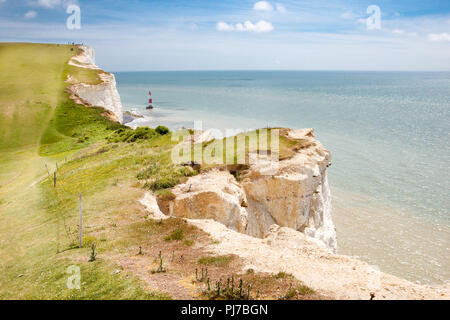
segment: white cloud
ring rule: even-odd
[[[439,34],[428,34],[428,40],[432,42],[450,42],[450,34],[448,33],[441,33]]]
[[[255,24],[253,24],[249,21],[246,21],[244,25],[245,29],[244,31],[250,31],[258,33],[269,32],[273,31],[274,29],[272,23],[262,20]]]
[[[48,8],[50,9],[55,8],[55,7],[60,5],[61,4],[61,0],[38,0],[37,4],[42,7]]]
[[[6,0],[0,0],[0,3],[6,3],[8,1]]]
[[[282,4],[278,3],[275,4],[275,9],[274,7],[270,2],[266,1],[259,1],[254,4],[253,9],[257,11],[261,11],[270,12],[275,11],[275,10],[280,13],[285,13],[289,12],[287,10]]]
[[[234,29],[235,28],[231,25],[224,22],[218,22],[216,28],[219,31],[233,31]]]
[[[37,17],[37,12],[35,11],[29,11],[25,13],[24,16],[27,19],[32,19],[36,17]]]
[[[281,4],[277,3],[276,6],[276,10],[281,13],[286,13],[288,12],[286,8]]]
[[[406,32],[405,30],[401,29],[396,29],[392,30],[392,33],[396,35],[403,35],[407,36],[416,37],[418,35],[417,32]]]
[[[357,23],[362,24],[367,24],[367,18],[359,18],[358,20],[357,18]]]
[[[225,22],[221,22],[223,21],[217,23],[216,28],[219,31],[231,31],[248,32],[261,33],[270,32],[274,30],[274,26],[269,22],[262,20],[261,20],[255,24],[249,21],[247,21],[244,23],[239,23],[235,25],[229,24]]]
[[[352,20],[356,18],[357,17],[356,14],[355,14],[351,11],[346,11],[348,12],[344,12],[340,17],[343,19],[347,19],[348,20],[352,19]]]
[[[34,1],[30,3],[36,7],[42,7],[46,9],[54,9],[59,7],[63,7],[65,8],[71,5],[78,5],[79,7],[79,0],[32,0]]]
[[[255,3],[253,9],[259,11],[273,11],[273,6],[267,1],[260,1]]]
[[[227,70],[246,69],[250,70],[271,69],[302,70],[306,69],[333,70],[450,70],[449,56],[450,52],[450,43],[442,43],[443,47],[437,50],[433,43],[425,41],[428,33],[439,33],[434,29],[419,28],[417,21],[402,24],[396,21],[394,26],[390,26],[389,32],[376,34],[360,33],[343,34],[299,32],[286,34],[279,32],[268,34],[257,34],[241,33],[248,36],[230,36],[237,34],[232,33],[227,37],[214,37],[208,32],[193,33],[185,26],[180,30],[169,29],[165,27],[142,26],[138,27],[133,23],[125,24],[117,22],[109,24],[88,25],[81,29],[78,38],[95,48],[99,58],[98,64],[106,70],[124,71],[139,70]],[[73,32],[59,22],[50,22],[10,18],[12,19],[0,19],[0,37],[6,41],[18,41],[49,42],[66,42],[73,37]],[[425,39],[408,37],[401,41],[392,36],[391,31],[396,28],[406,30],[413,30],[425,35]],[[450,30],[446,24],[449,18],[445,17],[438,30]],[[275,58],[281,61],[280,66],[274,63]],[[148,54],[151,50],[153,59],[148,59]],[[433,20],[432,27],[437,28]],[[118,49],[117,42],[122,44]]]
[[[391,32],[394,34],[398,35],[402,35],[406,32],[403,30],[399,29],[395,29]]]

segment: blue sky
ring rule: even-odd
[[[323,0],[288,0],[266,1],[244,0],[219,1],[205,0],[176,1],[129,0],[125,1],[97,0],[0,0],[0,41],[42,42],[63,43],[75,41],[93,46],[97,53],[97,63],[102,67],[112,71],[135,70],[234,70],[238,69],[263,70],[450,70],[450,0],[431,0],[427,1],[405,0],[388,1],[384,0]],[[81,10],[81,30],[70,30],[65,26],[68,15],[65,8],[72,4],[78,5]],[[367,29],[368,5],[377,5],[381,11],[381,29]]]

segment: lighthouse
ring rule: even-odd
[[[151,90],[149,90],[149,104],[147,108],[148,109],[153,109],[154,107],[152,103],[153,103]]]

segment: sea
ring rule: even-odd
[[[193,128],[195,122],[201,122],[203,129],[216,128],[225,133],[227,129],[246,130],[264,127],[314,128],[316,137],[332,152],[333,161],[328,173],[333,196],[333,217],[336,227],[339,253],[356,257],[388,273],[422,284],[444,284],[450,281],[450,72],[375,72],[279,71],[182,71],[178,72],[115,72],[118,88],[124,109],[141,116],[132,122],[131,126],[150,126],[165,125],[172,129]],[[147,110],[149,89],[152,93],[154,110]]]

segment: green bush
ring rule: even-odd
[[[115,130],[113,134],[108,138],[109,142],[123,142],[132,143],[141,140],[147,140],[158,135],[155,130],[148,127],[139,127],[134,130],[130,128],[124,127],[120,127],[119,129]]]
[[[167,177],[158,178],[151,182],[145,183],[144,187],[148,189],[150,189],[154,191],[162,189],[167,189],[172,188],[178,184],[179,184],[180,180],[176,177],[166,176]]]
[[[176,199],[176,197],[170,190],[162,189],[163,190],[159,190],[155,193],[158,195],[158,198],[164,201],[171,201]]]
[[[170,133],[170,131],[167,127],[163,126],[158,126],[155,130],[158,134],[162,135],[166,135],[166,134]]]
[[[155,191],[163,189],[168,189],[173,187],[180,183],[182,178],[194,176],[199,173],[190,167],[175,166],[160,159],[154,158],[145,170],[142,171],[137,174],[137,178],[140,180],[146,180],[145,184],[145,188]]]

